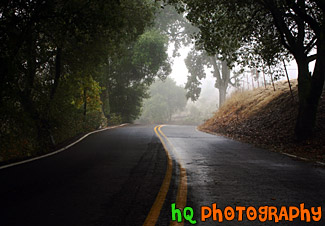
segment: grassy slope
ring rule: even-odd
[[[294,138],[294,130],[295,120],[297,116],[298,101],[297,92],[297,83],[292,81],[294,100],[292,99],[287,82],[280,82],[276,83],[276,91],[274,91],[272,86],[260,88],[250,91],[238,92],[234,93],[226,102],[215,114],[212,118],[208,119],[205,123],[199,126],[200,130],[221,134],[242,141],[255,144],[257,146],[270,149],[275,151],[279,151],[297,155],[303,157],[314,160],[325,161],[325,141],[324,137],[325,133],[325,96],[324,91],[321,99],[317,119],[317,124],[314,138],[302,143],[297,143]]]

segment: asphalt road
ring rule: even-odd
[[[261,206],[298,206],[303,202],[306,208],[321,206],[323,215],[325,199],[325,169],[310,163],[296,160],[292,158],[221,137],[199,132],[192,126],[166,126],[161,128],[160,136],[171,157],[172,169],[167,168],[169,162],[162,144],[154,130],[154,126],[132,125],[108,130],[91,135],[69,149],[56,155],[28,163],[0,170],[0,226],[13,225],[33,226],[42,225],[142,225],[155,205],[166,179],[167,172],[171,170],[171,178],[166,189],[166,196],[162,196],[162,208],[157,210],[160,214],[156,225],[168,225],[171,221],[171,203],[178,203],[179,196],[185,198],[186,206],[192,207],[197,225],[274,225],[274,222],[248,221],[245,216],[242,222],[235,220],[216,223],[211,217],[205,222],[200,221],[200,208],[216,203],[219,209],[223,209],[228,206],[253,206],[257,208]],[[275,225],[325,225],[322,217],[321,221],[307,224],[295,218],[293,222],[281,221]],[[191,225],[187,221],[184,225]]]
[[[126,126],[93,134],[69,149],[53,156],[6,169],[0,170],[0,225],[35,226],[52,226],[113,225],[142,225],[153,203],[160,188],[166,169],[166,155],[154,131],[152,126]]]
[[[255,148],[251,145],[245,144],[222,137],[208,134],[197,131],[194,126],[167,126],[162,128],[162,132],[166,135],[178,157],[187,172],[188,190],[187,205],[194,207],[194,219],[198,220],[198,225],[274,225],[274,221],[259,222],[258,220],[252,221],[248,221],[244,214],[243,221],[237,222],[237,217],[232,221],[225,220],[221,223],[214,222],[212,217],[203,222],[199,221],[201,215],[200,210],[201,206],[211,206],[212,203],[216,203],[218,208],[224,210],[225,207],[230,206],[234,208],[237,206],[252,206],[256,208],[263,206],[274,206],[279,208],[283,206],[295,206],[299,207],[301,203],[305,203],[305,208],[310,207],[322,207],[322,219],[318,222],[303,222],[299,219],[293,219],[293,221],[279,221],[276,225],[320,225],[325,225],[324,217],[325,197],[325,168],[317,166],[312,163],[297,160],[281,154],[272,152],[266,150]]]

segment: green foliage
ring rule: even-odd
[[[197,50],[194,47],[189,53],[185,61],[186,66],[190,75],[188,75],[187,80],[187,82],[185,88],[187,91],[186,97],[191,100],[194,101],[198,100],[199,96],[200,96],[201,90],[200,86],[201,84],[200,80],[204,79],[206,77],[205,68],[204,68],[208,63],[208,57],[204,52]]]
[[[185,61],[186,66],[189,72],[185,88],[187,91],[186,97],[194,101],[198,101],[201,91],[201,80],[205,78],[206,74],[205,70],[210,68],[215,78],[215,82],[214,86],[218,89],[219,93],[219,101],[218,105],[221,106],[224,102],[226,97],[226,93],[229,85],[236,86],[238,74],[234,73],[231,76],[229,64],[225,60],[221,61],[222,57],[213,56],[209,56],[207,52],[193,48],[189,53]]]
[[[0,161],[9,161],[12,159],[20,159],[27,156],[31,156],[37,148],[37,138],[36,129],[34,124],[31,120],[29,116],[19,105],[19,103],[17,103],[6,101],[4,105],[0,108],[0,115],[1,113],[0,122]]]
[[[76,135],[90,131],[106,125],[106,120],[101,110],[102,103],[100,99],[101,88],[98,83],[90,76],[81,77],[78,75],[65,75],[61,82],[54,99],[50,107],[50,118],[53,137],[55,142],[59,143]],[[85,102],[86,99],[86,115],[84,110]],[[87,90],[85,97],[84,95],[84,91]]]
[[[175,81],[169,78],[164,81],[157,80],[150,88],[150,98],[144,102],[143,113],[140,119],[145,122],[150,123],[159,123],[170,122],[172,118],[173,114],[174,114],[178,111],[183,110],[186,105],[185,89],[179,86],[177,86]]]
[[[181,46],[187,46],[191,44],[193,35],[198,32],[198,29],[191,24],[185,17],[183,14],[177,12],[174,6],[170,5],[164,5],[160,1],[161,9],[157,11],[155,21],[155,28],[166,34],[169,40],[169,45],[174,45],[173,55],[174,57],[179,56],[178,52]]]
[[[185,61],[189,74],[185,88],[187,91],[187,98],[195,101],[199,98],[201,90],[201,81],[205,76],[205,68],[211,68],[216,79],[215,86],[220,90],[220,106],[225,98],[228,84],[235,85],[233,81],[237,81],[235,77],[230,77],[230,67],[236,58],[235,52],[239,46],[239,42],[233,38],[233,30],[225,29],[227,30],[218,29],[214,27],[215,23],[225,24],[228,19],[224,17],[221,22],[220,17],[217,23],[213,20],[218,17],[217,14],[222,14],[222,8],[215,9],[212,3],[193,1],[188,1],[170,1],[175,3],[174,6],[178,9],[179,15],[175,15],[176,11],[174,7],[169,5],[163,7],[164,9],[160,11],[156,20],[156,24],[163,29],[165,33],[169,34],[171,42],[175,42],[174,54],[177,52],[181,44],[186,45],[192,42],[193,38],[196,40],[196,46],[190,52]],[[224,51],[227,51],[228,55],[221,50],[211,49],[213,43],[223,47]],[[227,61],[228,65],[220,63],[222,61]],[[209,41],[211,45],[206,45]],[[228,46],[223,46],[224,44]]]
[[[165,78],[171,71],[169,62],[168,61],[167,46],[168,40],[166,36],[162,35],[159,31],[152,30],[146,32],[140,36],[136,43],[135,43],[133,52],[132,63],[136,69],[138,71],[142,74],[146,76],[146,79],[149,84],[152,83],[153,79],[157,73],[160,78]]]
[[[182,119],[176,122],[188,125],[198,125],[204,123],[204,121],[210,118],[213,116],[213,112],[216,110],[216,106],[214,102],[212,103],[207,102],[204,98],[200,98],[199,100],[194,103],[188,103],[186,107],[185,112],[186,116]]]
[[[144,105],[143,114],[140,119],[142,121],[148,123],[154,123],[161,124],[167,122],[169,118],[167,110],[168,109],[168,105],[166,101],[164,96],[162,95],[157,94],[157,95],[151,97],[149,100],[145,101]]]
[[[163,79],[169,74],[171,69],[167,53],[167,41],[166,37],[155,30],[148,30],[138,38],[135,42],[126,44],[119,53],[110,56],[102,67],[101,73],[103,78],[101,84],[105,89],[104,94],[109,101],[110,114],[114,114],[119,116],[123,122],[131,122],[140,116],[143,99],[147,97],[148,86],[153,82],[156,77]],[[110,119],[111,115],[107,114],[107,118]]]
[[[139,117],[139,116],[141,112],[142,102],[145,97],[147,97],[147,86],[143,84],[134,84],[132,85],[122,85],[115,88],[117,89],[112,90],[110,100],[111,112],[114,113],[120,117],[121,117],[123,123],[124,122],[132,122]]]
[[[25,1],[16,1],[10,0],[0,2],[0,124],[0,142],[1,148],[0,161],[7,161],[13,158],[22,158],[49,151],[55,145],[69,138],[106,125],[112,109],[121,114],[115,122],[134,118],[139,112],[140,107],[135,107],[144,96],[146,88],[140,86],[143,82],[150,83],[158,72],[163,78],[169,69],[169,65],[162,52],[154,57],[159,56],[160,61],[154,62],[146,61],[146,65],[150,65],[150,69],[144,72],[132,65],[134,44],[153,22],[157,4],[150,0],[89,1],[85,0],[63,1],[41,1],[37,0]],[[108,63],[109,59],[114,59],[114,65],[108,66],[119,69],[107,74],[104,69]],[[121,92],[125,91],[130,98],[128,102],[123,102],[118,94],[118,87],[122,87]],[[157,39],[159,51],[164,51],[163,38]],[[121,103],[132,106],[131,109],[124,107],[125,111],[116,110]],[[139,67],[146,67],[142,63]]]
[[[108,125],[117,125],[122,123],[123,121],[122,117],[120,115],[113,113],[111,114],[110,114],[108,119],[107,122]]]
[[[325,77],[324,68],[325,30],[324,17],[325,5],[323,1],[314,0],[304,1],[305,0],[291,1],[263,0],[258,1],[250,0],[246,1],[234,0],[221,0],[217,1],[211,0],[206,1],[184,0],[170,0],[165,2],[174,3],[181,13],[187,12],[187,18],[200,29],[196,42],[211,54],[217,54],[222,56],[229,64],[237,60],[253,66],[263,70],[265,64],[269,67],[274,66],[286,58],[288,54],[294,57],[298,66],[299,106],[299,112],[295,129],[297,138],[300,140],[304,139],[312,134],[315,125],[318,103],[323,90]],[[316,60],[315,66],[312,73],[309,69],[309,63]]]

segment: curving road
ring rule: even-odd
[[[172,126],[156,127],[141,125],[130,125],[124,127],[108,130],[91,135],[67,150],[55,155],[28,163],[0,170],[0,225],[61,225],[141,225],[148,220],[150,213],[157,213],[156,225],[169,225],[171,221],[171,204],[175,202],[177,206],[185,205],[193,208],[194,214],[193,220],[197,220],[197,225],[213,225],[217,224],[211,217],[204,222],[200,222],[201,206],[211,206],[215,202],[220,209],[230,206],[253,206],[257,208],[261,206],[298,206],[303,202],[306,208],[321,206],[324,214],[325,192],[325,169],[311,163],[299,161],[280,154],[256,148],[250,145],[197,131],[194,126]],[[271,220],[262,223],[257,220],[251,222],[245,216],[242,222],[225,220],[219,225],[275,225]],[[295,219],[291,222],[281,221],[276,225],[306,225],[299,219]],[[322,217],[321,221],[308,223],[308,225],[325,225]],[[170,179],[165,175],[171,173]],[[192,225],[186,221],[185,225]]]
[[[69,149],[56,155],[28,163],[0,170],[0,198],[0,225],[39,226],[59,226],[106,225],[142,225],[154,201],[161,184],[166,168],[166,157],[163,149],[151,126],[128,126],[105,131],[91,135]]]
[[[325,225],[324,215],[325,201],[325,168],[306,162],[296,160],[282,154],[276,153],[261,149],[256,148],[250,145],[235,141],[223,137],[208,134],[197,131],[195,127],[191,126],[167,126],[162,128],[162,132],[166,135],[183,166],[186,168],[188,185],[188,205],[193,206],[195,215],[194,219],[198,220],[198,225],[217,225],[216,221],[213,221],[212,217],[203,222],[199,221],[201,214],[201,206],[212,206],[211,203],[216,203],[218,208],[224,210],[225,207],[230,206],[234,208],[237,206],[252,206],[256,208],[263,206],[274,206],[279,208],[283,206],[300,206],[301,202],[305,204],[305,208],[322,206],[322,216],[321,221],[307,223],[297,218],[292,221],[279,221],[276,225],[320,225]],[[243,221],[237,222],[237,217],[232,221],[226,221],[224,218],[220,225],[274,225],[274,221],[259,222],[258,220],[252,221],[247,221],[244,213]]]

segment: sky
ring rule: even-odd
[[[177,57],[173,59],[172,72],[170,75],[171,79],[172,78],[176,81],[177,85],[184,86],[187,80],[188,71],[187,69],[184,61],[187,55],[191,48],[192,47],[183,47],[180,51],[180,57]],[[289,77],[290,79],[294,79],[297,78],[297,68],[295,60],[290,62],[286,64]],[[209,70],[206,71],[207,77],[205,80],[202,80],[202,86],[203,84],[202,91],[206,87],[210,88],[215,86],[214,85],[214,81],[215,81],[212,75]],[[173,45],[168,48],[168,53],[170,58],[172,58],[173,49]],[[281,80],[286,79],[286,77],[282,77]],[[270,80],[267,75],[266,80]]]
[[[188,74],[189,74],[184,61],[187,56],[187,55],[191,48],[191,46],[189,47],[185,47],[181,49],[180,50],[180,57],[177,57],[173,59],[172,72],[170,75],[171,79],[172,78],[176,81],[177,85],[185,87],[185,83],[187,82],[187,78]],[[210,89],[215,87],[214,86],[215,81],[212,75],[209,71],[211,71],[210,70],[206,72],[207,76],[206,79],[201,80],[202,84],[202,90],[203,92],[205,88],[206,89],[212,90]],[[169,57],[172,58],[173,48],[174,47],[170,47],[168,50]]]
[[[186,48],[185,47],[180,50],[180,52],[181,56],[173,59],[172,72],[170,75],[170,77],[174,79],[176,81],[177,85],[185,86],[185,84],[187,80],[188,71],[187,69],[184,61],[187,55],[190,50],[190,47]],[[173,48],[171,45],[168,49],[168,54],[170,58],[172,58]]]

